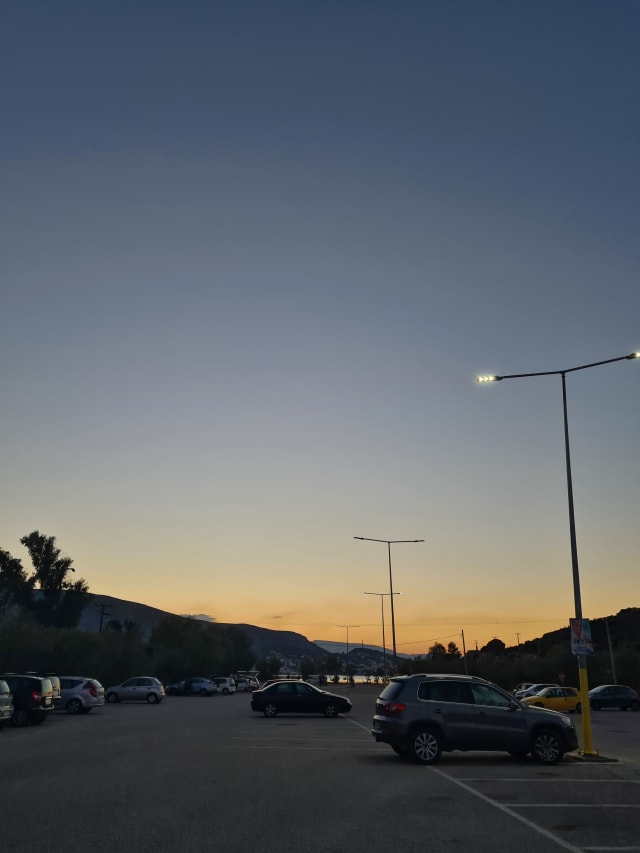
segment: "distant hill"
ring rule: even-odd
[[[194,618],[224,626],[231,623],[213,622],[212,618],[202,615],[197,617],[174,614],[142,604],[116,598],[112,596],[99,595],[90,593],[90,600],[85,607],[78,625],[78,629],[98,633],[102,621],[102,629],[112,620],[116,620],[123,624],[127,622],[135,623],[139,628],[143,637],[148,639],[156,623],[165,616],[173,616],[177,618]],[[305,656],[315,660],[327,658],[327,652],[307,639],[303,635],[292,632],[272,630],[246,624],[233,623],[235,627],[244,631],[251,641],[253,654],[258,658],[276,656],[285,661],[294,661],[296,666],[301,657]]]

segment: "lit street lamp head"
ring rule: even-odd
[[[476,382],[482,383],[499,381],[503,380],[501,376],[480,376],[476,377]]]

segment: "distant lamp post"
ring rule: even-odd
[[[575,614],[576,619],[582,619],[582,610],[576,536],[570,456],[566,393],[566,374],[602,365],[625,360],[640,359],[640,353],[635,352],[627,355],[562,370],[548,371],[521,374],[486,376],[477,377],[476,381],[483,383],[501,381],[505,379],[525,378],[539,376],[560,375],[562,379],[562,388],[567,485],[572,568]],[[586,655],[577,655],[579,671],[580,699],[582,713],[583,755],[597,755],[593,750],[589,699]]]
[[[348,668],[349,662],[349,628],[360,627],[362,626],[358,625],[337,625],[334,627],[345,628],[346,630],[346,654],[345,665],[347,677],[349,676]]]
[[[385,678],[387,674],[386,655],[385,625],[384,610],[384,597],[392,595],[391,593],[365,592],[363,594],[380,596],[381,602],[382,633],[383,659],[383,675]],[[393,595],[401,595],[404,593],[401,592],[394,592]]]
[[[424,539],[408,540],[384,540],[365,537],[356,536],[353,538],[363,541],[381,542],[387,544],[388,548],[388,555],[389,575],[391,611],[394,664],[395,669],[397,672],[397,658],[394,609],[394,598],[391,561],[391,544],[419,543],[424,542]]]

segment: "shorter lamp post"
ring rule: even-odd
[[[360,625],[336,625],[335,627],[346,628],[346,656],[345,667],[347,671],[346,673],[348,678],[349,672],[348,674],[349,656],[348,658],[349,652],[349,629],[355,627],[360,627]]]
[[[394,595],[402,595],[402,592],[387,593],[371,592],[365,592],[363,594],[380,596],[381,602],[382,633],[383,661],[383,677],[387,677],[386,652],[385,628],[384,607],[384,597]]]

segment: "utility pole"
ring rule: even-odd
[[[616,684],[618,683],[616,674],[614,657],[609,627],[608,619],[604,618],[609,652],[613,683]]]
[[[94,605],[100,609],[100,615],[99,632],[101,632],[103,625],[104,617],[112,615],[111,613],[106,612],[106,608],[108,605],[104,603],[97,603]]]

